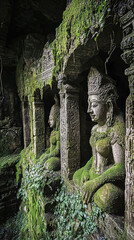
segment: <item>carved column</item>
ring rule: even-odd
[[[125,192],[125,226],[127,234],[127,239],[129,240],[133,240],[134,238],[134,50],[133,46],[134,32],[134,22],[133,5],[129,6],[129,11],[122,16],[120,20],[122,25],[123,31],[123,39],[121,43],[121,48],[123,49],[123,53],[121,56],[125,62],[126,63],[130,65],[130,67],[129,68],[125,70],[125,75],[129,76],[128,77],[129,84],[130,94],[127,99],[126,104],[126,139],[125,160],[126,171]],[[132,4],[132,0],[128,2]]]
[[[59,85],[60,91],[60,134],[61,154],[61,173],[63,177],[68,179],[72,179],[74,173],[80,166],[80,127],[79,106],[79,91],[77,88],[70,86],[72,85],[60,83]]]
[[[30,109],[29,102],[27,101],[23,102],[22,103],[22,113],[23,123],[23,127],[24,143],[24,148],[25,148],[30,144],[31,138],[31,126],[30,113]]]
[[[33,106],[33,138],[34,150],[34,154],[38,157],[44,152],[45,148],[45,128],[44,111],[44,102],[38,99],[34,99]]]

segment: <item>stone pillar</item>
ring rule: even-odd
[[[38,99],[36,100],[34,97],[33,108],[33,141],[34,149],[34,153],[38,158],[45,150],[45,126],[44,109],[44,102]]]
[[[125,227],[127,234],[127,239],[129,240],[133,240],[134,238],[134,50],[133,46],[134,32],[134,15],[132,10],[130,6],[128,7],[129,11],[123,15],[120,19],[122,25],[123,31],[123,39],[121,43],[121,47],[123,51],[123,53],[121,56],[125,63],[129,64],[130,66],[129,68],[125,70],[125,75],[129,76],[128,77],[129,84],[130,94],[127,99],[126,104],[126,138],[125,159],[126,175],[125,186]],[[131,1],[128,2],[132,3]]]
[[[75,171],[80,167],[80,126],[79,105],[79,91],[77,88],[70,86],[72,85],[60,83],[59,85],[60,91],[60,130],[61,158],[61,173],[63,177],[71,180]]]
[[[22,103],[22,111],[23,127],[24,143],[24,148],[25,148],[30,144],[31,140],[31,126],[30,113],[30,109],[29,102],[27,101],[23,102]]]

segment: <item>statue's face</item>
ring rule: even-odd
[[[101,101],[98,95],[89,95],[88,100],[88,111],[87,111],[90,115],[91,118],[93,122],[97,122],[100,125],[104,125],[106,122],[107,107],[105,103]]]
[[[50,112],[49,119],[49,124],[51,128],[54,128],[56,124],[56,123],[53,112]]]

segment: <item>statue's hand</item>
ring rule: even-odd
[[[40,157],[40,162],[46,162],[48,160],[49,156],[50,155],[45,153],[41,155],[43,156]]]
[[[83,170],[83,172],[81,178],[81,185],[82,185],[90,179],[89,172],[89,170]]]
[[[96,180],[98,179],[95,179],[93,180],[88,181],[84,184],[83,189],[83,200],[85,204],[86,202],[86,204],[90,202],[91,202],[92,197],[95,192],[97,191],[98,187],[97,181]]]

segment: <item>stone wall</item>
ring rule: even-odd
[[[10,155],[3,157],[0,158],[0,224],[1,224],[10,217],[14,215],[17,211],[19,206],[19,203],[17,199],[17,193],[18,189],[16,181],[16,169],[15,165],[18,161],[20,157],[20,155],[14,154],[12,155]]]
[[[124,15],[123,13],[120,19],[123,30],[123,38],[121,43],[121,47],[123,51],[123,54],[121,55],[123,59],[129,66],[130,67],[125,70],[125,75],[128,76],[130,94],[127,99],[126,104],[126,147],[125,160],[126,170],[125,191],[125,227],[127,234],[127,239],[134,239],[134,48],[133,44],[134,34],[134,16],[133,12],[134,2],[132,1],[128,1],[126,7]]]
[[[90,134],[86,132],[87,126],[83,126],[84,130],[81,129],[83,124],[91,125],[89,121],[84,119],[82,124],[82,113],[80,109],[83,98],[80,99],[80,85],[85,84],[86,78],[80,79],[84,73],[87,78],[87,72],[92,64],[104,70],[111,61],[115,49],[114,44],[116,45],[116,51],[122,49],[123,52],[121,57],[128,66],[124,73],[128,77],[130,94],[126,102],[126,158],[125,162],[126,166],[125,197],[125,228],[129,239],[134,239],[134,190],[133,192],[134,184],[134,64],[133,60],[134,52],[133,46],[134,32],[133,1],[128,1],[129,4],[121,2],[120,19],[122,29],[118,26],[117,14],[113,20],[108,19],[107,24],[103,30],[95,41],[91,31],[86,35],[85,40],[82,34],[79,38],[79,44],[76,46],[72,40],[71,45],[71,52],[68,48],[68,57],[65,56],[63,72],[57,76],[53,75],[55,61],[49,41],[44,45],[45,41],[41,34],[28,34],[24,41],[23,58],[23,62],[20,74],[21,77],[18,82],[18,90],[22,104],[23,131],[24,145],[25,149],[33,140],[33,146],[34,154],[38,157],[45,151],[45,147],[49,147],[49,137],[50,133],[47,124],[48,134],[46,130],[46,121],[48,121],[48,109],[45,113],[45,105],[50,108],[52,104],[52,100],[54,93],[59,91],[60,99],[60,129],[61,151],[61,173],[63,177],[71,180],[74,173],[82,163],[82,146],[88,149],[88,144],[81,143],[84,139],[82,131],[86,134],[86,140]],[[8,166],[5,172],[1,173],[0,178],[5,179],[1,181],[0,189],[2,196],[1,210],[3,215],[5,214],[5,207],[7,203],[8,209],[16,204],[16,186],[14,182],[15,176],[14,166]],[[1,144],[6,145],[10,153],[17,149],[18,146],[21,146],[21,127],[13,125],[7,129],[6,122],[0,129]],[[104,232],[108,229],[106,236],[114,240],[123,234],[122,226],[120,229],[118,219],[113,216],[106,216],[105,220]],[[2,15],[7,17],[7,21],[5,27],[0,29],[1,36],[0,39],[0,52],[4,49],[10,20],[10,13],[8,18],[7,13],[10,8],[9,1],[6,0],[3,9],[5,9]],[[44,96],[46,93],[43,89],[50,84],[52,96],[51,100]],[[12,66],[16,66],[17,59],[15,54],[11,54],[7,60],[12,60]],[[123,39],[119,48],[118,29],[123,33]],[[31,3],[33,9],[41,11],[39,3]],[[11,182],[10,186],[6,187],[8,175],[10,176]],[[35,93],[39,87],[41,91],[41,95],[39,98]],[[46,212],[49,209],[51,197],[49,196]],[[88,159],[88,150],[85,148],[85,159]],[[43,15],[47,15],[46,11],[43,4]],[[118,65],[115,54],[113,61]],[[51,11],[50,17],[53,21],[53,11]],[[3,140],[3,135],[7,135],[7,140]],[[11,107],[11,115],[14,116],[12,105]],[[73,1],[69,0],[67,2],[68,6]],[[98,31],[96,24],[93,30]],[[121,78],[120,72],[117,77]],[[58,90],[55,76],[58,83]],[[51,102],[48,105],[45,101]],[[115,70],[111,67],[111,72]],[[45,195],[49,195],[48,190]],[[8,203],[8,198],[12,199]],[[84,118],[87,118],[85,113]],[[0,144],[0,151],[2,149]],[[93,31],[95,35],[97,33]],[[115,234],[113,233],[115,229]]]

